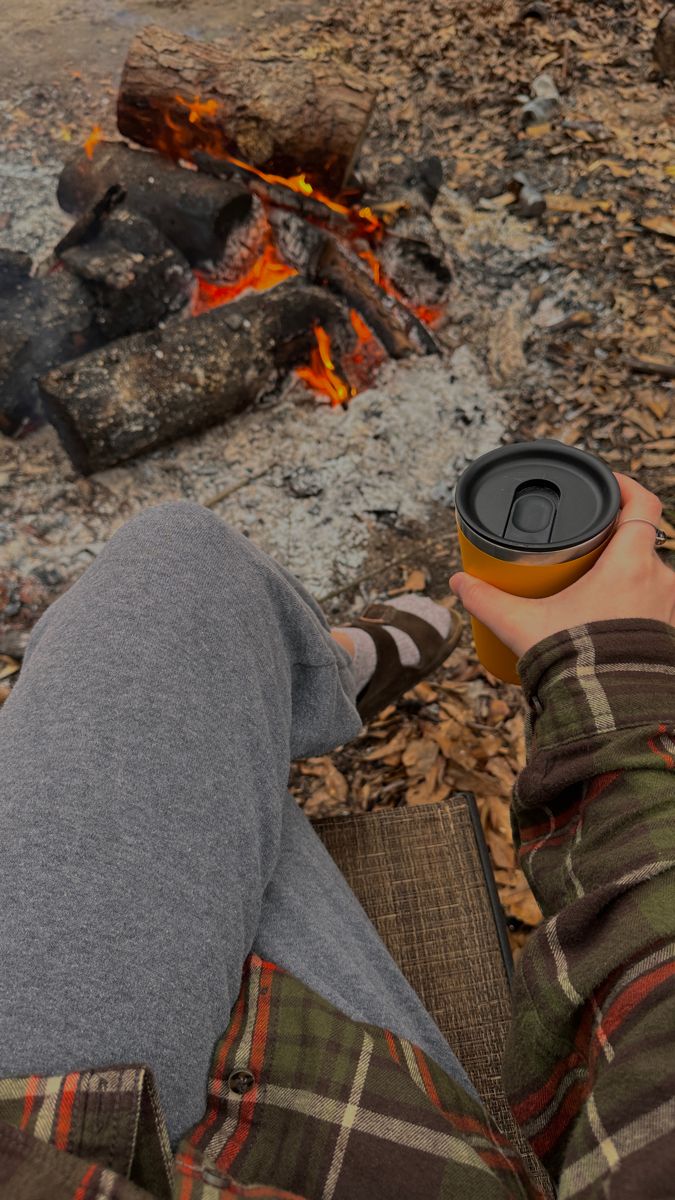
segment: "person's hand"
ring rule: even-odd
[[[675,625],[675,572],[660,560],[655,550],[655,530],[641,521],[616,529],[607,546],[591,569],[572,585],[550,597],[535,599],[515,597],[462,571],[450,577],[450,586],[469,613],[483,623],[519,657],[539,641],[556,632],[594,621],[618,618],[649,618]],[[621,492],[620,523],[631,518],[642,518],[657,525],[663,509],[658,497],[627,476],[615,473]]]

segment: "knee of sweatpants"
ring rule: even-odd
[[[205,507],[194,501],[176,501],[163,503],[143,510],[115,532],[109,543],[111,553],[129,550],[146,554],[149,562],[168,558],[176,568],[179,564],[188,570],[197,570],[207,564],[214,566],[232,565],[250,559],[254,551],[246,538]]]

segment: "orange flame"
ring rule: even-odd
[[[442,307],[438,307],[423,305],[413,305],[406,299],[383,271],[381,264],[371,250],[365,249],[359,252],[361,258],[370,266],[375,283],[387,293],[409,308],[423,323],[431,325],[441,316],[443,311]]]
[[[360,345],[366,344],[372,339],[373,335],[365,322],[360,315],[355,309],[350,309],[350,318],[352,326],[357,336]]]
[[[337,373],[331,355],[331,345],[329,333],[321,326],[317,324],[315,330],[317,345],[311,352],[309,365],[296,367],[296,374],[313,388],[329,397],[333,407],[345,403],[355,394],[354,390],[345,383]]]
[[[236,158],[224,150],[222,133],[217,129],[204,129],[201,123],[204,117],[214,118],[219,110],[219,104],[214,98],[203,102],[197,94],[191,102],[176,94],[175,100],[188,110],[188,122],[198,127],[208,136],[207,152],[218,158],[229,162],[254,174],[265,182],[285,187],[295,192],[312,198],[331,210],[349,218],[357,223],[362,234],[380,232],[383,225],[369,207],[348,206],[332,199],[313,186],[304,173],[287,177],[264,172],[250,164]],[[165,121],[176,137],[177,148],[189,155],[191,146],[185,144],[184,131],[165,113]]]
[[[101,127],[97,124],[95,124],[90,134],[84,143],[83,148],[90,161],[93,157],[95,147],[99,144],[103,137],[103,133]]]
[[[210,280],[197,271],[198,289],[193,304],[192,313],[196,315],[229,302],[249,289],[260,291],[268,290],[288,277],[296,275],[298,272],[280,259],[273,244],[268,243],[260,256],[245,274],[232,283],[224,283]]]

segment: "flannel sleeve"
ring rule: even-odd
[[[560,1200],[620,1199],[671,1196],[675,1174],[675,629],[657,620],[630,619],[596,622],[557,633],[534,646],[518,663],[528,707],[527,741],[528,761],[515,788],[512,817],[517,854],[546,919],[526,945],[515,976],[512,1026],[504,1059],[504,1083],[517,1120],[559,1187]]]

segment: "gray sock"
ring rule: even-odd
[[[432,625],[444,639],[450,630],[451,617],[450,612],[442,606],[435,603],[427,597],[412,592],[386,601],[391,606],[414,614]],[[366,631],[349,626],[341,627],[341,631],[348,635],[354,644],[353,669],[356,681],[357,695],[365,687],[375,670],[377,658],[374,641]],[[418,649],[410,636],[402,631],[390,626],[384,626],[395,640],[402,666],[416,666],[420,661]]]

